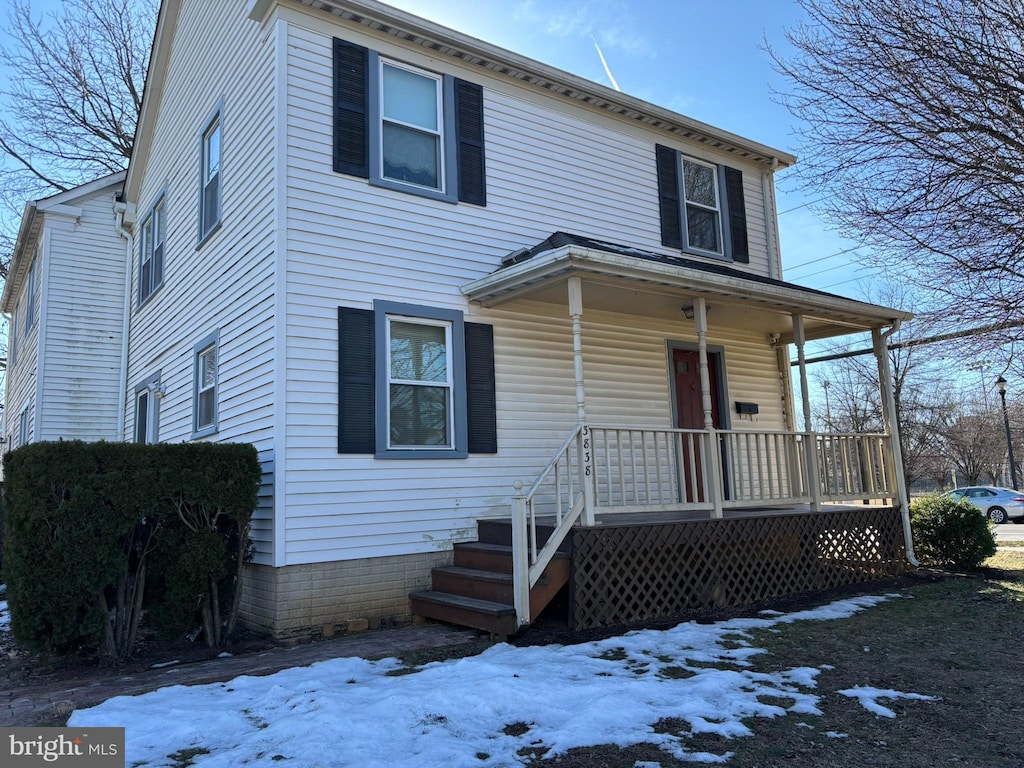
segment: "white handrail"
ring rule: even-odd
[[[584,525],[592,524],[594,511],[630,513],[675,510],[703,510],[716,517],[722,507],[755,507],[761,505],[808,504],[815,510],[819,503],[888,498],[895,498],[896,487],[889,434],[824,434],[775,430],[706,430],[580,425],[576,426],[524,494],[522,483],[517,483],[513,501],[513,572],[515,605],[520,626],[530,623],[529,593],[568,534],[582,516]],[[537,520],[540,509],[554,516],[555,530],[543,545],[538,547]]]

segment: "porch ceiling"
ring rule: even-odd
[[[521,298],[564,305],[568,302],[566,282],[574,274],[582,279],[584,308],[679,320],[698,295],[707,301],[709,325],[748,330],[761,330],[766,338],[778,333],[781,344],[793,342],[793,315],[803,315],[807,339],[820,339],[888,326],[913,316],[903,311],[861,302],[784,282],[746,274],[727,266],[708,265],[690,259],[674,258],[557,232],[534,251],[524,252],[525,259],[463,286],[461,291],[471,300],[492,308]]]

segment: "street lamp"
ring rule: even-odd
[[[1001,374],[997,379],[995,383],[1001,398],[1004,423],[1008,454],[1008,458],[1010,465],[1012,484],[1012,488],[1018,491],[1018,484],[1016,468],[1013,450],[1009,420],[1006,402],[1006,380]]]

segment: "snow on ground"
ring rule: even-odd
[[[841,695],[858,699],[863,707],[874,714],[890,718],[895,718],[896,714],[893,710],[879,703],[878,699],[906,699],[932,701],[938,700],[937,698],[914,693],[906,693],[888,689],[879,689],[862,686],[857,686],[853,688],[836,691]]]
[[[549,748],[548,758],[575,747],[610,744],[656,743],[669,754],[693,762],[724,763],[731,755],[687,751],[685,735],[655,733],[651,726],[666,717],[684,721],[690,733],[714,733],[730,738],[754,735],[743,719],[821,714],[813,691],[820,668],[800,667],[773,673],[752,671],[748,659],[765,651],[749,645],[749,630],[797,621],[846,618],[887,598],[857,597],[808,611],[760,618],[738,619],[707,625],[687,623],[665,631],[643,630],[599,641],[569,646],[515,647],[502,643],[475,657],[432,663],[407,671],[397,659],[370,661],[359,658],[341,658],[264,677],[240,677],[223,684],[169,687],[142,696],[113,698],[91,709],[74,712],[68,724],[75,727],[126,726],[127,765],[154,768],[181,764],[169,756],[184,750],[201,751],[193,759],[196,768],[274,765],[286,758],[293,766],[350,766],[387,765],[394,768],[520,766],[526,759],[516,754],[525,748]],[[883,696],[903,695],[888,690]]]

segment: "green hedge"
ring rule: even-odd
[[[185,633],[201,621],[208,645],[223,645],[236,623],[241,574],[261,473],[255,449],[251,445],[196,443],[146,446],[126,443],[61,442],[29,444],[5,455],[5,479],[4,562],[12,631],[21,642],[42,652],[67,653],[82,649],[98,649],[103,657],[117,661],[130,655],[141,616],[147,612],[166,633]]]
[[[979,509],[965,499],[936,494],[930,494],[911,505],[911,520],[915,552],[922,563],[944,567],[949,566],[969,570],[977,569],[982,562],[996,553],[996,543],[992,525]]]

